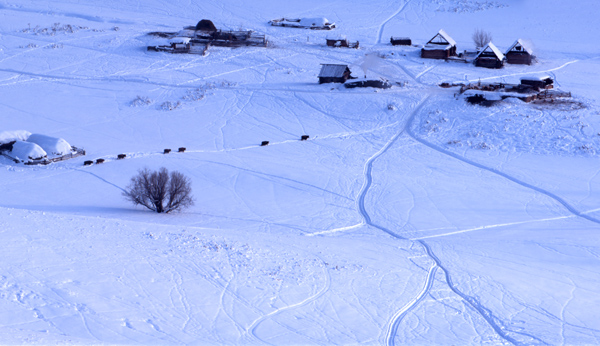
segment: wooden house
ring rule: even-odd
[[[340,36],[342,37],[328,37],[326,38],[326,42],[327,46],[332,47],[340,47],[353,48],[357,48],[359,47],[359,43],[358,41],[354,42],[349,42],[347,38],[344,36]]]
[[[533,58],[534,58],[533,53],[531,46],[519,38],[518,40],[514,42],[512,46],[506,51],[505,55],[508,63],[513,64],[526,64],[531,65]]]
[[[396,45],[408,45],[408,46],[412,45],[412,42],[410,38],[406,37],[393,37],[393,35],[390,39],[390,43],[395,46]]]
[[[318,77],[319,79],[319,84],[328,83],[343,83],[347,81],[345,80],[355,78],[351,76],[351,71],[347,65],[337,64],[322,64],[321,70]]]
[[[492,68],[502,68],[506,59],[503,53],[490,41],[477,55],[474,60],[475,66],[481,67]]]
[[[537,91],[542,90],[553,89],[553,79],[549,76],[543,75],[541,76],[535,76],[523,77],[520,79],[521,85],[528,86],[532,88]]]
[[[444,30],[440,30],[434,37],[425,44],[421,50],[421,58],[440,59],[446,59],[452,56],[456,56],[456,43]]]

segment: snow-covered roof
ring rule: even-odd
[[[185,29],[183,29],[178,32],[176,36],[180,38],[183,37],[193,37],[195,34],[195,30]]]
[[[322,64],[322,67],[318,77],[343,77],[344,74],[348,67],[347,65],[331,64]]]
[[[512,50],[516,47],[520,47],[525,51],[530,54],[533,54],[533,50],[529,42],[527,42],[521,39],[517,39],[508,49],[506,52],[506,54]]]
[[[443,44],[448,44],[451,46],[456,46],[456,41],[455,41],[442,29],[440,29],[438,33],[431,39],[426,43],[429,44],[438,44],[436,45]],[[438,41],[434,40],[437,38],[442,39]]]
[[[445,46],[444,46],[437,44],[428,44],[424,46],[423,45],[422,49],[427,50],[442,50],[440,49],[446,50],[451,49],[453,46],[449,44]]]
[[[525,80],[536,81],[544,81],[548,79],[552,79],[552,77],[546,74],[539,74],[541,75],[527,76],[520,78],[521,81]]]
[[[170,43],[174,43],[178,44],[181,43],[186,44],[190,42],[191,38],[189,37],[175,37],[169,40]]]
[[[504,60],[505,58],[504,54],[491,42],[489,42],[477,55],[475,58],[476,59],[481,55],[484,53],[491,53],[495,55],[500,60]]]
[[[310,27],[319,26],[323,26],[327,24],[330,24],[328,20],[326,18],[320,17],[322,18],[301,18],[300,21],[300,25]]]
[[[0,144],[3,144],[18,140],[25,141],[31,134],[30,132],[23,130],[18,130],[14,131],[6,131],[0,132]]]
[[[22,161],[27,161],[32,160],[41,159],[47,156],[47,153],[38,145],[34,143],[17,140],[13,145],[10,155],[13,157]]]
[[[43,154],[49,153],[53,155],[63,155],[67,154],[72,151],[71,146],[68,142],[61,138],[57,138],[44,135],[40,134],[32,134],[27,138],[27,142],[35,144],[42,148],[45,153]]]

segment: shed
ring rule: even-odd
[[[390,43],[395,46],[396,45],[408,45],[408,46],[412,45],[412,42],[410,38],[406,37],[393,37],[393,35],[390,39]]]
[[[444,30],[440,30],[437,34],[425,44],[421,50],[421,58],[440,59],[446,59],[452,56],[456,56],[456,43]]]
[[[195,30],[201,31],[212,32],[217,31],[217,29],[213,22],[210,20],[206,19],[202,19],[202,20],[198,22],[195,28]]]
[[[526,64],[531,65],[532,61],[534,57],[532,48],[529,43],[526,42],[521,39],[517,39],[510,47],[505,54],[508,63],[513,64]]]
[[[539,76],[535,76],[521,77],[520,81],[522,85],[530,86],[535,89],[537,90],[544,89],[552,89],[553,87],[553,80],[550,76],[546,75],[543,75]]]
[[[490,41],[477,55],[474,60],[475,65],[479,67],[494,68],[502,68],[506,59],[503,53]]]
[[[332,47],[341,47],[354,48],[358,48],[359,46],[359,42],[349,42],[347,38],[344,36],[338,36],[334,37],[328,37],[326,38],[326,42],[327,46]]]
[[[347,65],[337,64],[322,64],[321,70],[318,77],[319,79],[319,84],[328,83],[343,83],[347,80],[352,78],[350,69]]]

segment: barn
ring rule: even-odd
[[[505,54],[508,63],[513,64],[526,64],[531,65],[532,61],[534,57],[533,55],[533,51],[530,45],[521,39],[517,39],[510,47]]]
[[[425,44],[421,50],[421,58],[438,59],[446,59],[452,56],[456,56],[456,43],[444,30],[440,30],[436,35]]]
[[[395,46],[396,45],[408,45],[408,46],[412,45],[412,42],[410,38],[406,37],[396,37],[392,36],[390,39],[390,43]]]
[[[479,53],[474,60],[475,66],[489,68],[502,68],[506,59],[503,53],[490,41]]]
[[[319,84],[328,83],[343,83],[347,81],[345,80],[355,78],[351,76],[351,71],[347,65],[337,64],[322,64],[321,70],[318,77],[319,79]]]

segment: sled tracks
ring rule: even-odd
[[[420,293],[406,305],[395,313],[388,324],[385,334],[385,345],[396,345],[394,340],[400,324],[406,315],[423,301],[432,288],[438,268],[443,272],[447,287],[459,297],[478,314],[482,317],[498,336],[510,344],[517,345],[522,344],[507,333],[511,332],[525,336],[529,339],[528,343],[533,341],[537,344],[548,344],[542,340],[532,335],[523,332],[507,330],[499,324],[491,311],[480,304],[477,299],[462,292],[454,285],[450,274],[428,244],[422,240],[411,240],[422,246],[427,255],[433,262],[428,272],[426,280]],[[477,167],[502,176],[518,184],[549,196],[560,203],[573,213],[596,223],[600,223],[600,221],[579,212],[559,197],[549,192],[526,183],[494,169],[486,167],[446,151],[416,137],[410,129],[414,119],[432,95],[431,92],[415,109],[408,118],[403,129],[393,136],[379,151],[369,158],[365,164],[364,171],[365,180],[357,199],[357,207],[364,220],[365,224],[382,231],[397,239],[410,240],[390,230],[373,222],[365,207],[365,198],[372,184],[372,167],[375,160],[385,154],[401,135],[406,132],[409,137],[424,145]]]

